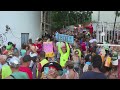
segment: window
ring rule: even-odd
[[[29,39],[29,33],[21,33],[21,46],[23,43],[27,44]]]

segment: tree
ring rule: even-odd
[[[52,29],[57,29],[55,30],[60,29],[64,26],[74,25],[78,24],[82,24],[86,22],[90,22],[91,20],[91,16],[93,12],[91,11],[53,11],[51,16],[52,22]]]

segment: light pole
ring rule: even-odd
[[[98,11],[98,23],[100,20],[100,11]]]
[[[100,20],[100,11],[98,11],[98,22],[96,26],[97,30],[96,30],[98,35],[97,35],[99,43],[100,41],[100,37],[98,36],[99,34],[99,30],[98,32]]]
[[[113,40],[115,40],[115,36],[114,38],[115,34],[115,30],[116,22],[118,11],[116,11],[115,16],[115,18],[113,30]]]

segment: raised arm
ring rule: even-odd
[[[66,43],[67,51],[68,55],[70,52],[70,48],[67,42]]]
[[[60,44],[58,44],[58,50],[61,55],[63,53],[60,46],[62,45]]]

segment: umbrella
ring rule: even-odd
[[[50,62],[46,64],[42,67],[41,73],[42,72],[44,71],[44,67],[54,66],[58,71],[63,71],[62,67],[61,66],[61,65],[56,62]]]

